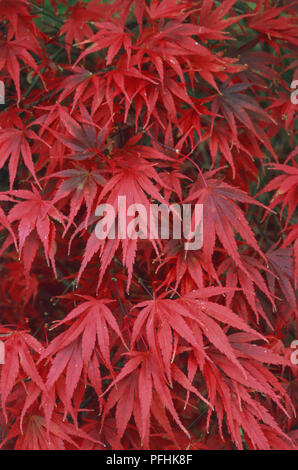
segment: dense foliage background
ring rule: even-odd
[[[297,311],[296,307],[298,228],[296,208],[298,179],[295,116],[297,109],[294,80],[298,80],[298,10],[297,1],[255,0],[116,0],[112,1],[0,0],[0,78],[5,84],[5,104],[0,106],[0,137],[1,339],[5,346],[5,362],[0,367],[0,416],[1,448],[8,449],[293,449],[297,444],[297,342]],[[201,250],[185,251],[184,240],[98,240],[94,234],[96,206],[107,201],[117,209],[117,196],[126,196],[128,203],[200,203],[204,205],[204,242]]]

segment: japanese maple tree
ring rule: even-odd
[[[63,0],[0,0],[0,78],[5,86],[5,104],[0,105],[0,338],[4,353],[0,366],[0,449],[33,450],[239,449],[288,450],[298,448],[297,416],[297,343],[298,226],[297,213],[298,189],[296,101],[291,84],[298,80],[298,9],[295,0]],[[97,206],[109,203],[118,222],[122,216],[117,200],[124,197],[128,205],[203,205],[203,244],[199,249],[187,250],[186,235],[177,240],[170,226],[169,238],[122,237],[100,239],[96,234]],[[149,229],[149,221],[140,215],[139,225]]]

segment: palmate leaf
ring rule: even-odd
[[[20,26],[17,21],[24,21],[25,17],[30,18],[29,12],[27,8],[27,4],[26,0],[20,0],[17,4],[12,0],[1,0],[0,3],[1,15],[5,16],[12,24],[14,28],[16,33],[18,33],[18,26]]]
[[[284,248],[277,248],[274,246],[268,250],[266,254],[268,261],[270,271],[266,273],[267,280],[270,291],[273,293],[275,290],[276,283],[278,283],[282,293],[288,303],[290,304],[291,308],[297,311],[297,300],[294,289],[293,285],[294,277],[294,270],[293,249],[292,247]]]
[[[258,123],[263,121],[268,124],[273,121],[269,114],[258,104],[256,100],[246,93],[247,94],[241,93],[249,88],[249,84],[244,83],[230,84],[230,80],[228,80],[220,87],[220,93],[214,101],[212,102],[211,109],[214,114],[218,114],[219,110],[222,113],[231,129],[234,138],[237,142],[238,128],[236,119],[246,128],[254,134],[257,139],[261,140],[273,155],[275,155],[269,140],[265,133]]]
[[[102,391],[101,377],[99,367],[103,363],[113,376],[111,361],[111,334],[116,335],[125,344],[122,334],[112,312],[108,306],[112,301],[108,299],[98,299],[85,295],[75,295],[84,301],[75,307],[63,320],[56,322],[52,329],[65,325],[69,326],[66,330],[58,335],[45,350],[42,354],[40,360],[50,359],[51,363],[46,380],[46,386],[49,391],[57,389],[60,399],[76,421],[76,416],[71,402],[82,378],[85,390],[87,377],[100,399]]]
[[[182,5],[178,4],[174,1],[164,0],[158,1],[154,0],[147,6],[146,4],[146,9],[150,18],[153,20],[157,20],[166,18],[173,19],[177,19],[181,18],[182,14],[186,12],[181,12],[182,8]]]
[[[76,120],[62,107],[58,107],[60,121],[63,125],[65,129],[63,132],[59,132],[49,127],[50,132],[68,148],[72,151],[70,158],[76,161],[79,161],[89,159],[102,152],[105,148],[104,142],[110,122],[111,121],[107,121],[106,125],[102,128],[96,125],[92,119],[85,106],[81,105],[80,108],[80,117],[81,123]],[[65,132],[66,129],[67,135]]]
[[[157,273],[161,268],[165,273],[165,279],[159,286],[158,290],[163,288],[166,285],[168,289],[171,284],[174,284],[174,292],[181,284],[181,292],[182,294],[198,288],[204,287],[204,271],[212,278],[214,274],[212,269],[201,251],[185,251],[183,242],[182,244],[180,240],[169,240],[165,245],[163,252],[163,260],[158,267],[156,271]]]
[[[288,212],[286,220],[286,227],[297,206],[298,202],[298,167],[284,164],[270,164],[271,170],[277,170],[281,171],[285,173],[272,179],[262,190],[259,194],[266,192],[270,192],[276,190],[273,196],[269,207],[273,209],[278,205],[282,203],[281,212],[281,216],[284,211],[286,205],[288,205]]]
[[[206,358],[204,337],[217,348],[245,374],[224,332],[217,322],[225,323],[230,326],[250,333],[257,338],[265,339],[250,327],[239,317],[228,308],[217,303],[204,300],[209,297],[227,292],[224,288],[214,288],[210,287],[191,292],[176,300],[162,298],[141,303],[135,307],[141,309],[134,323],[132,334],[131,344],[133,348],[137,339],[141,336],[145,337],[147,342],[157,361],[162,363],[170,383],[172,383],[170,372],[175,355],[175,344],[179,338],[188,344],[201,357]]]
[[[66,77],[59,85],[59,89],[63,90],[60,94],[59,99],[59,103],[63,101],[70,94],[75,91],[73,110],[75,105],[76,105],[80,99],[80,103],[83,103],[82,96],[85,90],[91,82],[93,85],[93,80],[98,78],[89,71],[83,67],[77,66],[69,66],[65,68],[72,73]]]
[[[92,30],[89,24],[88,25],[88,20],[91,20],[92,16],[88,10],[85,5],[79,4],[74,6],[71,17],[65,21],[63,25],[60,29],[60,33],[61,35],[65,34],[65,38],[66,48],[69,60],[71,63],[71,55],[70,57],[71,46],[74,42],[81,43],[85,39],[92,35]]]
[[[200,44],[191,37],[200,33],[200,27],[189,24],[184,24],[179,21],[172,20],[164,25],[160,26],[158,31],[153,27],[144,29],[136,44],[137,52],[133,60],[139,65],[144,59],[145,54],[149,56],[159,76],[162,87],[164,84],[164,78],[167,76],[164,61],[178,76],[184,86],[185,82],[180,62],[184,61],[186,56],[197,55],[204,57],[212,58],[213,54],[206,48]]]
[[[75,450],[79,450],[80,446],[79,442],[83,439],[98,444],[96,445],[103,444],[98,440],[94,439],[81,429],[63,419],[63,414],[56,411],[53,415],[48,428],[45,418],[36,409],[36,413],[25,417],[22,434],[20,434],[19,425],[20,427],[19,418],[12,426],[4,440],[1,442],[0,447],[3,447],[9,441],[16,438],[15,450],[65,450],[68,448]]]
[[[105,179],[95,165],[94,165],[92,169],[77,165],[75,168],[71,168],[50,174],[47,178],[53,178],[55,177],[63,179],[58,188],[53,201],[54,204],[61,199],[67,197],[72,193],[68,218],[68,222],[64,232],[64,235],[74,221],[74,219],[83,203],[85,203],[87,210],[86,219],[85,217],[86,227],[91,214],[92,207],[95,200],[98,195],[99,187],[104,187]]]
[[[20,80],[20,69],[21,69],[19,60],[28,65],[42,78],[37,65],[31,53],[40,54],[41,52],[38,42],[31,38],[24,34],[12,40],[12,33],[5,40],[1,33],[0,42],[0,70],[5,69],[11,77],[15,85],[17,93],[17,103],[19,104],[21,99]]]
[[[199,23],[202,28],[201,35],[202,39],[225,39],[225,35],[228,34],[224,30],[234,23],[238,21],[246,15],[239,15],[232,17],[227,18],[227,14],[232,8],[236,2],[236,0],[224,0],[216,9],[214,0],[203,0],[200,10]]]
[[[239,350],[237,356],[246,373],[245,380],[235,367],[221,355],[212,351],[209,352],[211,361],[205,362],[203,374],[207,385],[209,398],[217,414],[219,432],[223,437],[223,425],[224,419],[234,442],[239,449],[243,449],[243,442],[241,438],[240,429],[242,429],[251,444],[251,449],[265,449],[270,450],[271,446],[264,433],[264,422],[270,431],[285,441],[285,445],[291,446],[291,441],[278,425],[266,407],[262,403],[257,394],[265,394],[273,400],[283,411],[287,413],[283,403],[288,402],[288,398],[282,386],[269,370],[261,364],[264,360],[269,363],[278,364],[286,364],[285,359],[275,354],[258,347],[254,350],[254,345],[248,344],[251,338],[242,334],[231,335],[231,344]],[[208,424],[210,421],[211,414],[208,410]]]
[[[70,94],[73,94],[73,102],[71,112],[72,113],[78,104],[83,105],[92,95],[91,115],[93,115],[103,103],[105,97],[106,87],[106,83],[105,76],[99,72],[93,73],[81,66],[65,66],[65,69],[71,73],[65,77],[59,85],[59,91],[62,90],[58,99],[58,103],[62,103]]]
[[[52,356],[65,347],[80,337],[82,342],[82,357],[84,365],[87,366],[90,360],[91,355],[97,343],[106,365],[111,369],[109,340],[108,329],[114,330],[124,344],[124,339],[117,323],[111,311],[107,305],[113,301],[106,299],[97,299],[90,296],[77,294],[78,297],[84,299],[83,303],[76,307],[62,320],[55,324],[54,329],[72,321],[72,324],[61,338],[45,351],[44,357],[48,356]]]
[[[246,272],[245,267],[241,260],[234,234],[234,230],[239,233],[246,243],[259,253],[262,258],[266,259],[263,253],[256,242],[254,234],[241,209],[236,203],[237,202],[257,205],[266,209],[266,207],[243,191],[213,177],[216,171],[204,173],[204,181],[201,176],[192,187],[189,196],[185,201],[195,201],[196,204],[203,204],[204,217],[203,238],[203,251],[210,263],[215,249],[216,236],[226,251],[232,258],[236,264],[241,267]]]
[[[227,339],[245,374],[230,361],[228,357],[217,348],[210,346],[205,350],[207,358],[204,362],[191,350],[188,360],[188,378],[193,381],[198,367],[201,371],[208,391],[208,399],[212,405],[217,416],[218,426],[220,435],[224,440],[224,422],[228,429],[233,441],[239,449],[243,449],[243,443],[240,433],[241,428],[245,433],[245,442],[250,444],[252,449],[271,449],[271,443],[264,434],[264,422],[267,430],[284,440],[284,446],[291,446],[291,441],[272,416],[265,402],[260,398],[264,394],[273,401],[279,409],[283,411],[286,415],[293,414],[294,409],[281,382],[268,369],[265,365],[269,364],[286,366],[291,364],[284,355],[277,354],[270,345],[260,346],[255,344],[256,336],[249,332],[240,332],[227,335]],[[208,409],[207,430],[211,423],[212,409]]]
[[[216,125],[213,130],[208,143],[212,160],[213,165],[215,164],[215,160],[217,156],[218,152],[232,167],[233,177],[237,176],[236,175],[236,171],[235,164],[241,164],[241,167],[245,166],[245,161],[250,158],[252,159],[252,156],[248,149],[239,141],[233,139],[233,135],[231,130],[228,124],[224,121]],[[233,152],[233,146],[238,152],[237,156],[237,160],[235,163],[235,149]]]
[[[286,41],[294,44],[297,48],[298,42],[297,18],[284,14],[289,7],[287,5],[279,7],[269,8],[263,11],[262,10],[262,2],[259,3],[254,15],[249,18],[248,23],[249,27],[259,32],[265,36],[268,42],[273,43],[277,51],[281,50],[278,41]]]
[[[40,243],[42,244],[47,263],[52,266],[53,270],[56,276],[55,257],[54,259],[55,226],[53,220],[57,220],[64,225],[64,217],[53,204],[53,202],[43,198],[41,193],[38,192],[34,186],[32,186],[32,191],[26,190],[13,190],[9,192],[11,196],[24,199],[24,201],[18,201],[10,211],[8,215],[8,221],[11,223],[18,221],[18,246],[19,256],[23,255],[24,263],[26,272],[29,272],[33,261]]]
[[[19,159],[21,155],[24,163],[27,168],[33,176],[39,187],[40,184],[37,178],[33,161],[31,147],[29,143],[29,139],[33,140],[37,140],[46,144],[31,128],[25,128],[23,125],[13,128],[0,129],[0,142],[1,148],[0,167],[1,169],[9,158],[9,164],[8,164],[10,179],[10,189],[12,189],[16,176]]]
[[[254,45],[249,43],[250,44],[245,44],[243,48],[240,47],[239,49],[235,51],[235,55],[240,55],[240,59],[241,63],[245,65],[246,69],[240,73],[241,77],[245,81],[251,82],[253,84],[258,84],[261,86],[267,85],[264,79],[271,80],[274,76],[274,78],[279,79],[279,75],[273,67],[270,66],[277,65],[278,59],[271,54],[265,52],[257,51],[251,51],[250,46]],[[257,40],[255,38],[254,42]]]
[[[237,289],[239,283],[246,298],[248,303],[256,316],[258,322],[261,315],[272,329],[273,328],[269,320],[258,301],[255,290],[255,286],[262,292],[264,293],[271,303],[273,310],[276,310],[276,308],[272,294],[271,294],[261,273],[263,271],[269,272],[269,269],[263,265],[255,258],[248,255],[242,254],[241,259],[242,265],[245,266],[246,271],[249,275],[246,274],[240,267],[235,264],[231,258],[223,260],[218,269],[218,275],[226,271],[226,286]],[[232,291],[226,294],[226,305],[230,308],[235,292],[236,291]]]
[[[6,402],[15,385],[21,380],[26,388],[24,379],[29,379],[34,382],[40,391],[46,391],[46,387],[40,375],[32,356],[31,351],[32,349],[39,357],[43,350],[43,346],[32,335],[25,331],[11,331],[2,335],[2,338],[5,342],[5,360],[4,364],[0,366],[1,378],[0,386],[1,390],[1,408],[7,422]]]
[[[151,162],[152,159],[170,161],[173,159],[152,148],[147,146],[135,145],[140,139],[140,134],[129,140],[126,145],[121,149],[115,150],[115,156],[111,163],[112,175],[99,196],[97,204],[104,202],[111,205],[114,209],[115,215],[119,217],[118,208],[119,197],[124,196],[126,199],[126,207],[136,204],[142,204],[149,215],[150,212],[150,200],[147,195],[161,203],[166,202],[158,189],[166,186],[164,182],[154,168],[155,164]],[[97,237],[94,230],[87,242],[86,248],[80,269],[78,275],[77,284],[87,264],[98,251],[100,251],[101,266],[99,275],[98,288],[102,281],[104,274],[121,242],[123,254],[123,264],[128,268],[128,276],[127,289],[129,289],[132,276],[133,265],[137,247],[137,239],[130,238],[123,233],[115,233],[115,236],[110,239],[107,237],[102,240]],[[140,213],[140,226],[147,227],[147,234],[150,234],[149,217],[145,220]],[[157,250],[156,242],[154,239],[150,241]],[[82,225],[80,225],[76,232],[82,231]],[[127,225],[121,229],[127,231]],[[158,183],[158,186],[152,183]]]
[[[75,64],[75,65],[85,57],[90,54],[94,52],[99,51],[105,48],[108,48],[108,52],[106,56],[106,65],[110,65],[114,58],[121,48],[123,46],[126,53],[130,58],[132,45],[131,38],[131,33],[125,32],[124,23],[123,21],[111,22],[113,21],[103,21],[105,22],[96,23],[96,27],[100,30],[97,33],[90,37],[83,44],[92,44],[86,50],[81,53]]]
[[[161,402],[163,407],[169,414],[179,428],[189,437],[189,433],[181,421],[175,408],[168,386],[167,381],[155,357],[150,351],[142,352],[131,351],[131,353],[127,353],[130,358],[112,383],[104,393],[109,393],[107,402],[105,406],[104,420],[107,413],[116,405],[116,422],[118,433],[119,442],[120,441],[131,417],[133,415],[141,440],[142,448],[149,449],[149,434],[151,414],[155,416],[161,425],[167,432],[168,428],[168,420],[164,412],[162,416],[156,416]],[[208,403],[191,383],[181,370],[175,364],[171,364],[171,373],[173,381],[177,382],[186,390],[193,393],[199,398]]]

